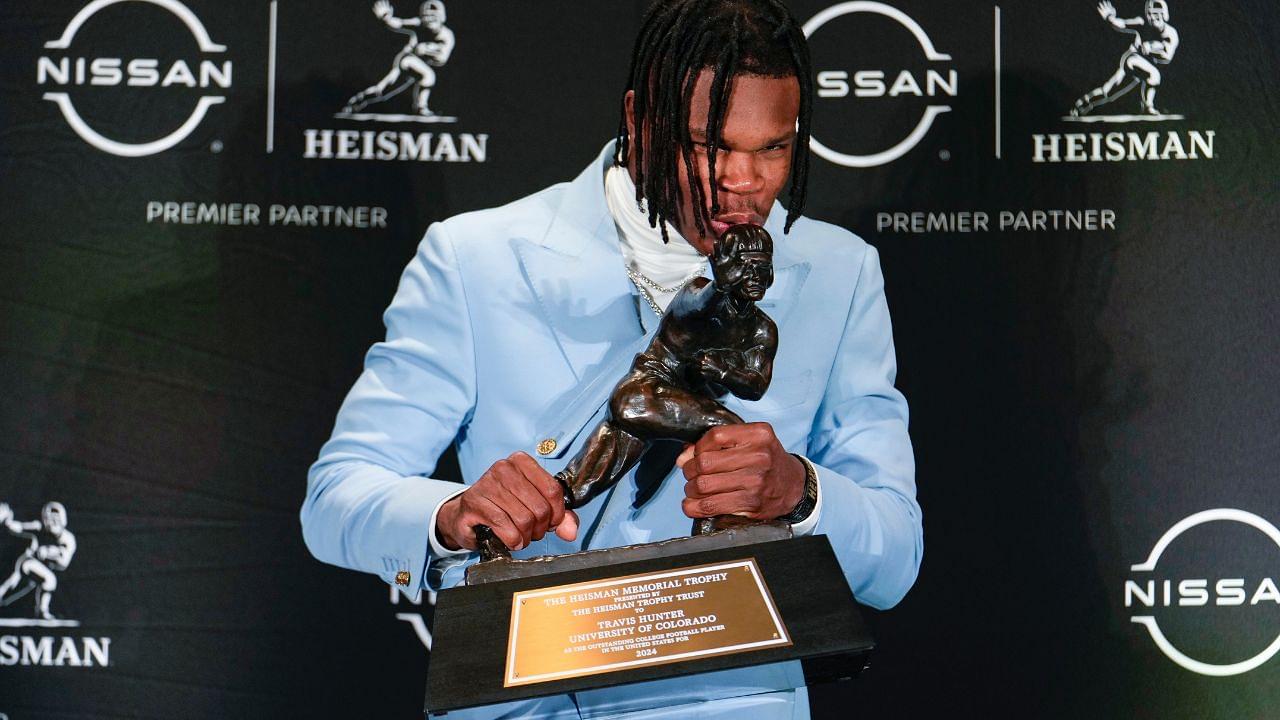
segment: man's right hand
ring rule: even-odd
[[[494,463],[473,486],[442,505],[436,515],[438,538],[450,549],[476,549],[475,525],[487,525],[511,550],[518,550],[543,537],[552,528],[558,537],[569,542],[577,538],[578,518],[574,512],[565,508],[564,495],[560,483],[527,454],[518,451],[507,458]]]

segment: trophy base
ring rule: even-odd
[[[437,596],[425,710],[430,715],[496,703],[791,660],[802,660],[805,685],[857,676],[875,645],[826,536],[792,537],[787,525],[755,525],[669,541],[526,560],[496,560],[472,566],[465,585],[443,590]]]
[[[478,563],[467,568],[464,583],[469,586],[499,581],[542,576],[550,574],[652,559],[703,551],[792,538],[791,526],[787,523],[775,522],[745,525],[702,535],[675,538],[658,542],[591,550],[559,555],[550,555],[527,559],[499,558]]]

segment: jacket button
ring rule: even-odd
[[[410,573],[407,571],[398,571],[395,577],[395,584],[402,586],[408,586],[410,582]]]
[[[551,438],[547,438],[540,442],[537,447],[537,452],[541,455],[548,455],[556,450],[557,446],[557,442]]]

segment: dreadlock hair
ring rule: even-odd
[[[685,191],[691,194],[695,226],[700,236],[706,234],[709,222],[720,209],[716,182],[716,159],[721,143],[721,132],[734,76],[744,74],[773,78],[796,77],[801,87],[797,137],[793,145],[791,182],[784,233],[804,211],[808,170],[812,92],[808,46],[800,26],[780,0],[657,0],[646,14],[633,51],[614,157],[616,165],[626,165],[632,151],[636,158],[636,203],[646,202],[650,226],[661,227],[664,242],[668,241],[665,220],[680,228],[679,209]],[[714,71],[706,131],[711,200],[708,212],[689,130],[690,101],[696,79],[703,68]],[[632,119],[637,136],[631,137],[627,127],[626,91],[634,91]],[[677,165],[683,161],[689,181],[687,189],[679,186]]]

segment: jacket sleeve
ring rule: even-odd
[[[475,368],[471,322],[457,254],[444,226],[433,224],[404,272],[393,301],[384,314],[387,338],[369,348],[362,372],[339,410],[332,435],[309,471],[306,496],[300,514],[305,544],[317,559],[346,568],[373,573],[393,584],[401,571],[410,575],[405,591],[411,595],[424,586],[430,563],[441,559],[432,555],[430,519],[436,507],[458,490],[459,484],[430,478],[439,457],[469,418],[475,403]]]
[[[908,410],[904,396],[895,388],[896,364],[891,325],[877,251],[867,246],[828,384],[808,444],[808,457],[816,466],[824,507],[814,532],[828,535],[855,596],[863,603],[878,608],[891,607],[901,600],[916,579],[922,557],[923,539],[921,511],[915,496],[915,463],[908,432]]]

